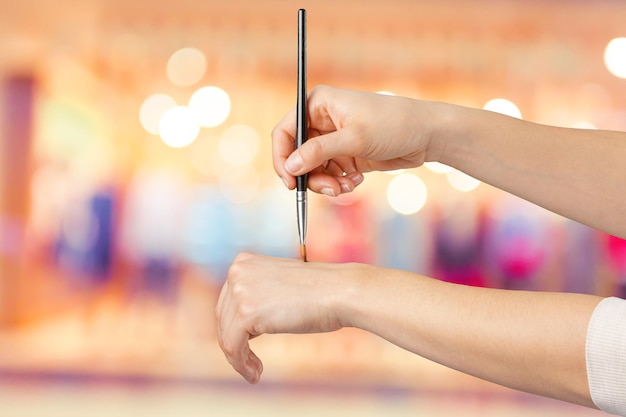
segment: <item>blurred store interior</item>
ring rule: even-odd
[[[215,340],[214,305],[232,259],[242,250],[284,257],[298,257],[295,197],[272,172],[270,131],[295,104],[297,8],[308,10],[308,84],[325,84],[484,108],[541,123],[591,129],[626,129],[626,3],[614,0],[355,1],[151,0],[0,0],[0,416],[173,415],[369,415],[472,416],[588,416],[602,413],[522,394],[466,376],[409,354],[369,334],[350,329],[323,335],[261,337],[252,346],[266,363],[262,383],[251,388],[229,367]],[[443,280],[488,287],[626,295],[626,242],[549,213],[438,163],[402,172],[370,173],[353,194],[333,199],[311,195],[308,248],[310,259],[331,262],[357,261],[418,272]]]

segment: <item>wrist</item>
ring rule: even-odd
[[[384,333],[384,329],[389,326],[393,327],[393,323],[398,319],[394,314],[395,308],[404,294],[399,294],[398,289],[402,292],[407,288],[401,284],[409,280],[415,285],[420,281],[415,279],[415,274],[393,269],[382,268],[371,265],[355,263],[349,263],[338,266],[343,270],[342,279],[336,281],[337,285],[332,304],[336,320],[344,327],[353,327],[380,335]]]
[[[377,280],[373,271],[373,267],[368,265],[355,263],[338,264],[341,274],[340,279],[335,281],[336,285],[332,293],[329,304],[330,308],[341,327],[348,327],[363,328],[362,322],[367,315],[367,308],[372,305],[369,294],[376,291],[374,287]],[[383,277],[378,277],[379,281]]]
[[[463,132],[467,132],[463,115],[465,111],[470,110],[463,107],[451,104],[440,102],[429,102],[429,110],[427,116],[429,118],[431,127],[428,145],[425,154],[425,162],[437,162],[456,167],[456,160],[461,153],[460,150],[463,144],[459,141],[466,141],[467,135]]]

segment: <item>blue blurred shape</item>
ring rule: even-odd
[[[187,222],[184,237],[185,244],[184,255],[187,260],[193,263],[198,264],[208,269],[219,283],[224,281],[229,267],[236,254],[234,247],[235,235],[235,224],[236,220],[231,205],[214,186],[197,187],[188,210]]]
[[[67,219],[58,240],[57,249],[57,258],[61,266],[73,273],[80,281],[88,283],[100,283],[105,281],[109,278],[112,264],[112,252],[114,233],[113,217],[114,207],[114,198],[113,193],[105,191],[94,194],[86,203],[86,207],[79,208],[80,215]]]

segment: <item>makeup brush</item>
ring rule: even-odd
[[[308,138],[307,86],[306,85],[306,9],[298,9],[298,60],[297,83],[297,106],[296,149],[304,144]],[[306,245],[307,219],[307,188],[308,174],[304,174],[296,178],[296,189],[297,219],[300,243],[300,253],[303,261],[307,262]]]

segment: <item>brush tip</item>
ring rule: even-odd
[[[304,262],[307,262],[307,255],[306,248],[306,244],[301,244],[300,247],[300,253],[301,257]]]

